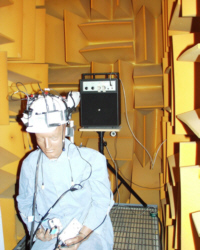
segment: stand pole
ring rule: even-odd
[[[118,172],[117,175],[118,178],[121,182],[134,197],[145,207],[147,207],[147,205],[141,198],[130,186],[123,178]],[[105,141],[104,143],[103,137],[105,132],[100,131],[99,133],[99,131],[97,132],[99,136],[99,152],[103,154],[104,154],[104,145],[105,147],[107,143]],[[111,172],[116,175],[116,171],[115,170],[108,162],[107,160],[107,165]]]

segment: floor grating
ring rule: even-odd
[[[150,206],[146,208],[142,206],[133,205],[127,204],[120,204],[114,206],[111,211],[110,215],[114,230],[114,246],[113,250],[160,250],[160,242],[159,233],[158,218],[150,216],[150,212],[153,212],[153,215],[157,213],[157,206]]]
[[[158,221],[157,217],[150,216],[150,212],[157,213],[157,206],[149,206],[145,208],[139,205],[123,204],[115,204],[111,210],[110,215],[114,230],[114,245],[113,250],[160,250],[160,245],[159,232]],[[26,238],[24,237],[13,250],[26,250]]]

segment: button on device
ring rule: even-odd
[[[104,92],[106,91],[106,86],[102,86],[103,93]]]

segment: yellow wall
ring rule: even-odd
[[[61,0],[0,0],[0,157],[0,203],[3,221],[4,238],[6,250],[11,250],[24,235],[23,227],[18,218],[13,196],[16,195],[15,186],[18,180],[21,160],[29,150],[30,137],[22,130],[22,125],[16,121],[17,115],[21,113],[21,104],[19,100],[10,100],[11,94],[16,91],[16,82],[23,82],[29,94],[38,91],[38,82],[42,88],[51,87],[62,93],[79,89],[79,81],[82,73],[119,72],[126,94],[127,113],[131,128],[136,137],[148,150],[150,157],[133,137],[127,124],[123,91],[121,86],[121,113],[122,117],[121,130],[114,139],[107,131],[105,138],[112,156],[116,161],[120,173],[147,204],[157,204],[159,208],[159,214],[164,226],[164,237],[163,241],[164,249],[199,249],[200,241],[195,227],[198,223],[196,213],[200,211],[199,190],[199,169],[200,159],[198,155],[199,149],[199,117],[200,111],[199,86],[200,74],[199,65],[200,37],[198,33],[200,29],[199,21],[200,9],[195,0],[75,0],[71,1]],[[97,133],[93,132],[80,131],[80,124],[79,113],[74,113],[73,118],[77,129],[75,133],[75,143],[98,149],[98,140]],[[121,185],[119,191],[122,202],[138,203],[138,201]],[[115,177],[110,172],[111,186],[114,191],[116,187]],[[153,160],[162,142],[164,142],[158,153],[154,166],[152,166],[150,156]],[[112,166],[113,164],[108,153],[105,148],[105,154]],[[14,98],[21,98],[18,94]]]

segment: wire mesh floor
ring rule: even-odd
[[[160,245],[159,232],[158,221],[157,217],[150,217],[150,211],[157,212],[157,206],[150,206],[146,208],[139,205],[124,204],[114,205],[114,206],[111,210],[110,215],[113,226],[114,232],[114,245],[113,250],[160,250]],[[26,250],[26,237],[24,237],[13,250]]]
[[[155,210],[152,212],[157,212],[157,206],[151,207],[153,206],[145,208],[140,206],[127,204],[120,204],[114,206],[111,211],[110,215],[114,230],[114,246],[113,250],[160,250],[160,243],[158,222],[158,218],[150,216],[150,211]]]

